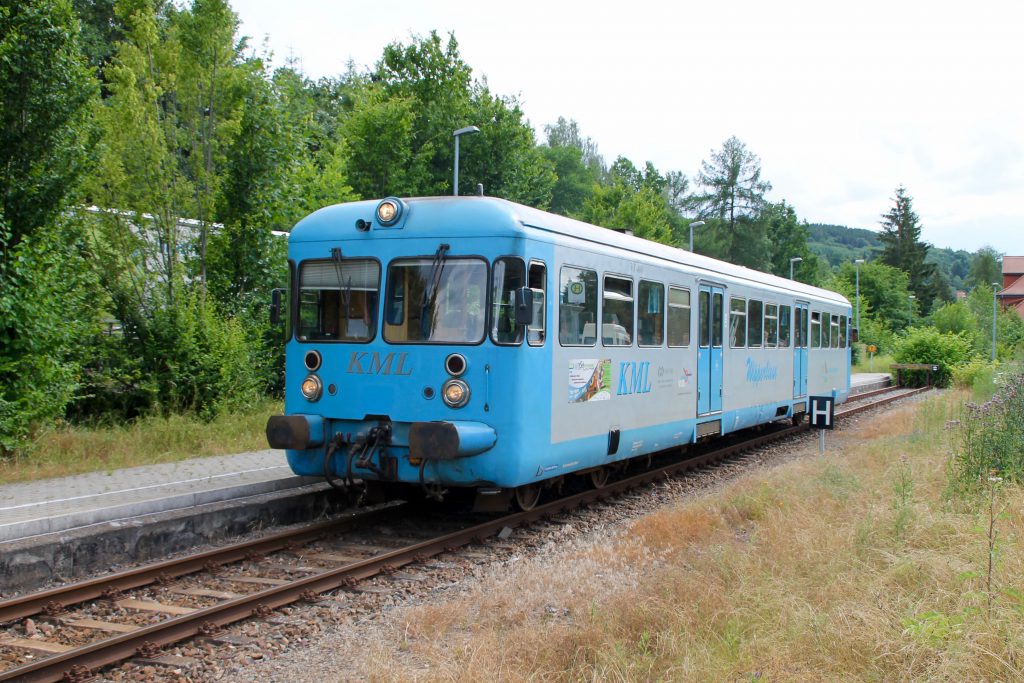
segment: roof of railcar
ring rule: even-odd
[[[343,239],[408,238],[426,236],[424,230],[429,229],[431,234],[453,237],[475,237],[505,234],[511,236],[524,235],[532,229],[685,265],[711,273],[785,290],[801,295],[849,305],[846,298],[834,292],[673,247],[493,197],[427,197],[403,199],[407,212],[400,229],[383,229],[374,222],[374,229],[367,233],[358,233],[355,226],[356,219],[373,220],[378,200],[354,202],[325,207],[302,219],[291,232],[290,242],[300,242]]]

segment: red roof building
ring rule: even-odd
[[[1003,289],[997,295],[1004,309],[1013,308],[1024,318],[1024,256],[1004,256],[1002,261]]]

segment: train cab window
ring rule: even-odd
[[[748,329],[748,346],[752,348],[758,348],[762,346],[763,332],[763,302],[758,300],[750,300],[748,303],[748,313],[747,317]]]
[[[778,346],[778,304],[766,303],[764,311],[764,341],[765,347],[774,348]]]
[[[523,337],[523,326],[516,325],[515,306],[516,291],[527,285],[524,262],[517,258],[499,258],[494,261],[492,276],[492,293],[491,338],[496,344],[509,345],[520,344]]]
[[[830,344],[831,348],[839,348],[840,334],[839,315],[831,315],[831,321]]]
[[[474,344],[482,342],[486,331],[487,263],[483,259],[444,257],[443,253],[439,256],[395,260],[389,266],[385,312],[384,339],[392,343],[439,343]]]
[[[632,344],[634,310],[633,283],[631,279],[608,275],[604,279],[604,284],[602,304],[602,343],[606,346],[628,346]]]
[[[594,346],[596,342],[597,290],[597,271],[565,266],[560,270],[559,299],[559,343],[568,346]]]
[[[690,291],[679,287],[670,286],[668,302],[668,347],[682,347],[689,346],[690,342],[691,316],[691,306]],[[707,335],[706,322],[702,327],[702,334]]]
[[[817,311],[812,311],[811,314],[810,336],[811,348],[820,348],[822,345],[822,336],[821,313]]]
[[[379,293],[380,265],[377,261],[368,259],[339,259],[302,262],[299,272],[297,339],[302,342],[321,341],[365,343],[375,337]]]
[[[790,346],[791,324],[791,307],[787,305],[782,305],[779,310],[779,320],[778,318],[779,333],[778,344],[780,348],[785,348]]]
[[[848,348],[848,321],[847,316],[844,315],[840,317],[839,329],[840,331],[840,339],[839,348]]]
[[[736,298],[731,298],[730,311],[730,332],[731,346],[734,348],[743,348],[746,344],[747,327],[746,314],[746,303],[744,299]]]
[[[663,284],[646,281],[640,281],[638,289],[637,336],[639,346],[662,346],[665,324],[665,296]]]
[[[532,323],[527,326],[527,342],[532,346],[543,346],[546,336],[546,266],[543,262],[531,261],[529,265],[527,286],[534,292]]]

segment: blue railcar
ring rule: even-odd
[[[270,446],[284,448],[295,473],[367,481],[373,488],[418,487],[435,496],[453,488],[476,489],[478,502],[533,506],[543,486],[581,474],[600,486],[610,470],[630,459],[772,421],[803,417],[809,395],[828,394],[844,402],[850,387],[850,303],[839,294],[501,200],[482,197],[441,197],[357,202],[323,208],[297,223],[289,238],[291,285],[288,295],[285,415],[270,418],[267,429]]]

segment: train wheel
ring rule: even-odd
[[[602,488],[608,483],[610,472],[610,468],[606,467],[600,467],[600,468],[593,470],[589,473],[589,480],[592,487],[596,489]]]
[[[517,508],[522,511],[528,511],[536,507],[541,495],[541,488],[540,484],[530,484],[517,487],[514,491],[514,499]]]

